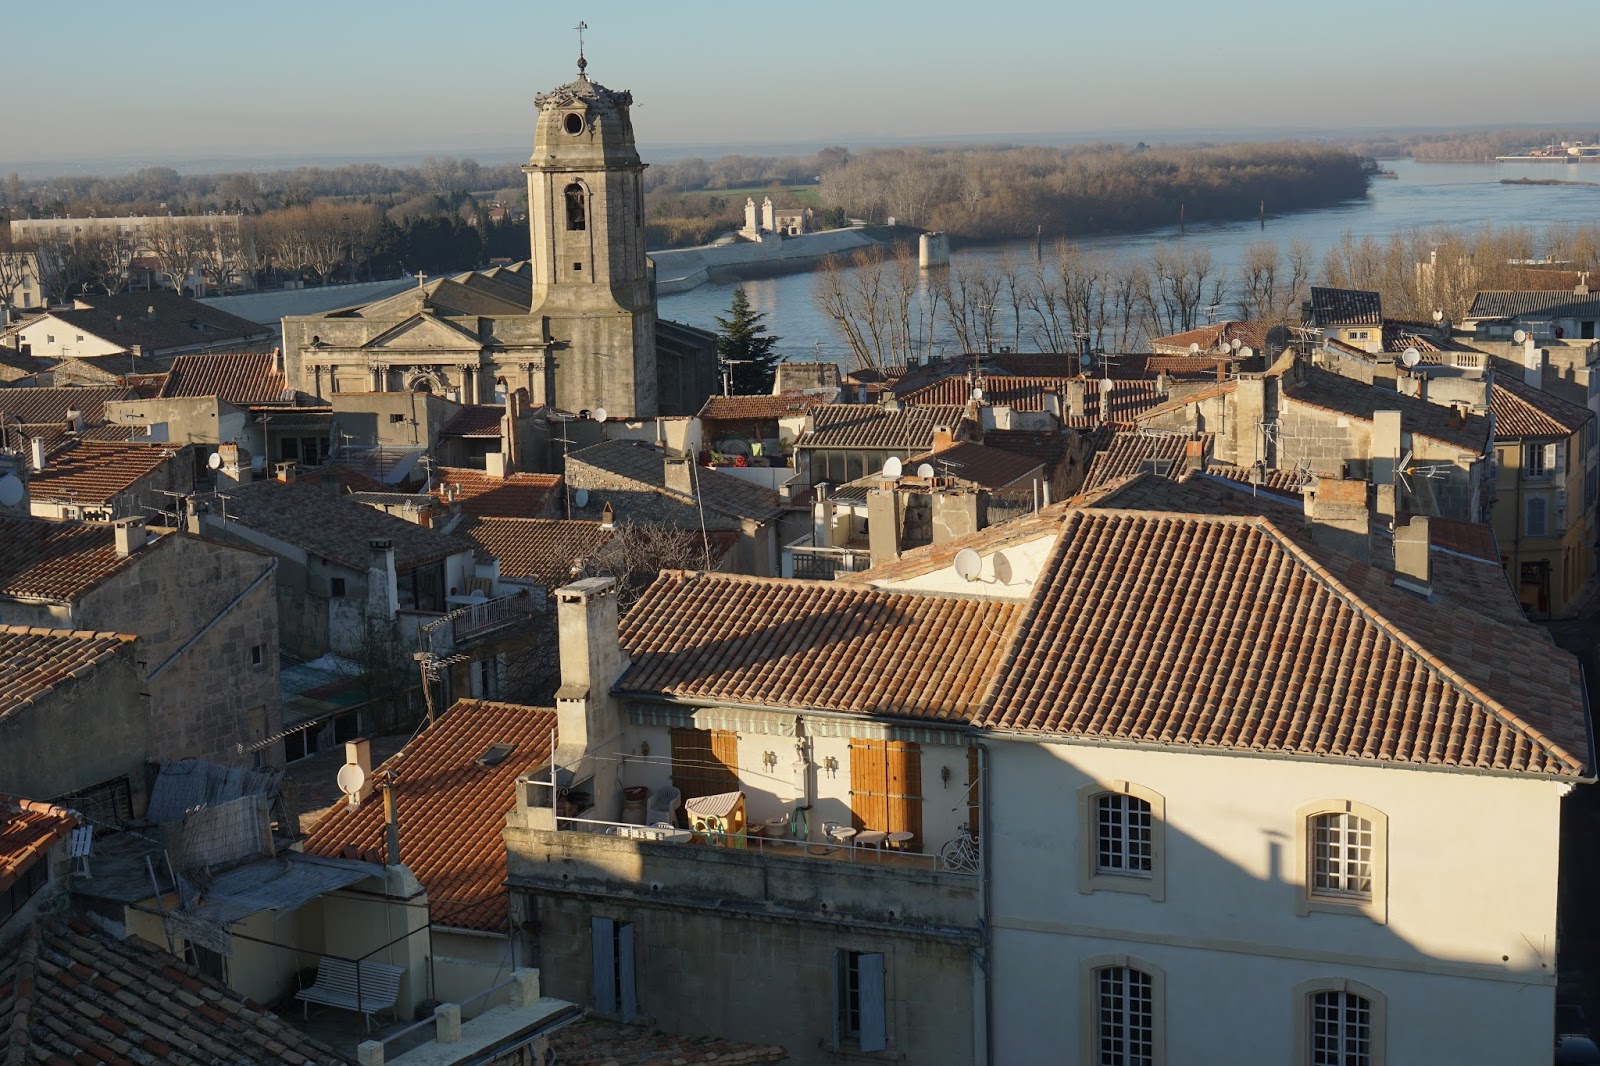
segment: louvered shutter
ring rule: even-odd
[[[611,918],[593,917],[591,923],[594,999],[595,1011],[605,1014],[615,1014],[617,1010],[616,981],[614,947],[614,922]]]
[[[910,850],[920,850],[922,831],[921,761],[919,745],[913,743],[853,738],[849,741],[851,766],[851,804],[854,826],[859,830],[876,830],[888,832],[910,832],[914,837],[909,843]]]
[[[617,978],[621,1021],[626,1023],[634,1020],[637,1014],[637,995],[636,990],[634,925],[630,921],[616,924]]]
[[[737,734],[731,731],[676,728],[671,730],[672,750],[672,783],[682,794],[684,800],[739,790],[740,784],[737,769]]]
[[[884,955],[875,953],[863,953],[858,958],[858,985],[860,1026],[859,1035],[859,1050],[865,1052],[886,1050],[886,1016]]]

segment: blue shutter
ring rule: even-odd
[[[631,921],[616,924],[618,963],[617,968],[620,1004],[620,1017],[623,1022],[633,1021],[637,1014],[637,999],[636,994],[634,925]]]
[[[594,979],[594,1008],[600,1013],[615,1014],[617,1010],[614,949],[614,922],[611,918],[595,917],[591,919],[592,950]]]
[[[836,948],[834,957],[832,1048],[836,1050],[841,1047],[843,1038],[843,1020],[845,1013],[846,979],[846,953]]]
[[[860,1023],[859,1046],[860,1051],[881,1051],[886,1049],[886,1014],[884,968],[884,955],[875,953],[860,954],[858,963],[859,977]]]

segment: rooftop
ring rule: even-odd
[[[1003,489],[1025,479],[1042,474],[1045,463],[1038,458],[1009,451],[993,444],[974,442],[957,442],[942,450],[912,457],[904,463],[905,471],[912,472],[925,463],[934,466],[937,477],[953,477],[993,490]]]
[[[876,404],[860,405],[833,404],[813,408],[813,428],[801,436],[797,443],[799,448],[831,448],[868,449],[921,452],[933,447],[933,429],[939,425],[955,431],[965,414],[965,399],[959,404],[931,406],[904,405],[896,411]]]
[[[1260,353],[1264,351],[1266,335],[1272,324],[1267,321],[1237,321],[1231,320],[1151,339],[1150,344],[1155,352],[1178,354],[1189,353],[1191,344],[1198,344],[1202,352],[1209,352],[1238,339],[1243,347],[1249,347]],[[1214,371],[1218,360],[1206,359]]]
[[[402,828],[401,857],[428,893],[432,921],[448,926],[488,931],[503,930],[507,918],[505,846],[501,835],[507,811],[516,805],[515,779],[550,762],[557,723],[554,710],[481,700],[460,700],[374,773],[393,775]],[[375,795],[353,810],[339,803],[314,827],[304,846],[309,854],[355,858],[383,856],[386,830],[381,797]],[[493,745],[510,745],[512,751],[487,766],[479,761]]]
[[[1185,435],[1169,434],[1152,434],[1126,431],[1115,433],[1107,443],[1094,454],[1083,487],[1083,491],[1090,491],[1111,481],[1145,470],[1175,479],[1182,473],[1191,438]],[[1209,435],[1203,435],[1194,442],[1208,445]]]
[[[1290,399],[1371,423],[1377,410],[1397,410],[1401,412],[1401,424],[1405,431],[1437,440],[1479,455],[1489,447],[1489,421],[1485,416],[1475,414],[1459,415],[1450,407],[1360,382],[1304,363],[1297,363],[1293,373],[1283,376],[1283,391]]]
[[[6,548],[0,555],[0,597],[69,602],[121,568],[130,565],[146,549],[127,557],[117,555],[113,526],[107,525],[0,516],[0,541]]]
[[[1494,417],[1495,438],[1500,440],[1530,437],[1563,437],[1581,431],[1584,423],[1595,416],[1589,409],[1517,380],[1512,374],[1499,374],[1494,377],[1490,402]]]
[[[715,421],[772,420],[804,413],[807,409],[827,402],[821,397],[804,393],[787,393],[778,395],[756,395],[710,396],[697,415],[700,419]]]
[[[464,513],[477,517],[530,518],[541,516],[554,509],[564,482],[559,475],[539,473],[513,473],[500,478],[480,470],[465,468],[439,467],[434,470],[435,494],[445,500],[446,485],[452,487]]]
[[[49,311],[50,315],[106,342],[130,349],[139,344],[148,354],[166,350],[248,340],[270,336],[269,328],[219,310],[204,303],[162,289],[104,296],[88,295],[76,297],[74,309]]]
[[[12,626],[0,626],[0,720],[45,695],[64,682],[86,676],[135,641],[134,635]]]
[[[568,583],[613,535],[613,531],[592,520],[494,517],[484,517],[461,524],[457,532],[475,542],[499,562],[501,575],[506,578],[531,581],[551,590]]]
[[[988,374],[974,381],[966,375],[948,377],[899,394],[903,403],[956,406],[965,405],[971,397],[975,384],[982,386],[984,403],[993,406],[1003,406],[1023,411],[1044,411],[1044,395],[1047,389],[1064,393],[1069,377],[1029,377]]]
[[[349,1061],[249,1000],[216,983],[191,966],[135,937],[119,941],[78,921],[34,925],[0,961],[0,1033],[10,1034],[11,1063],[66,1064],[70,1063],[161,1064],[165,1066],[209,1066],[213,1064],[331,1064]]]
[[[1585,295],[1569,291],[1515,290],[1481,291],[1476,294],[1466,317],[1470,319],[1537,317],[1600,317],[1600,295],[1592,293]]]
[[[80,412],[85,427],[105,425],[104,402],[135,398],[133,389],[120,386],[101,386],[0,389],[0,411],[9,427],[14,421],[26,427],[43,425],[66,427],[70,411]],[[28,436],[38,435],[25,430]]]
[[[55,843],[68,835],[78,824],[78,818],[74,811],[48,803],[24,799],[0,793],[0,892],[5,892],[23,871],[48,854]]]
[[[567,478],[575,487],[582,478],[584,467],[589,467],[614,477],[637,483],[641,488],[675,497],[685,502],[694,503],[694,497],[666,488],[665,455],[661,449],[641,441],[620,439],[606,441],[572,453],[567,457]],[[693,474],[697,481],[700,501],[707,510],[735,518],[767,521],[781,514],[778,493],[718,470],[695,466]],[[604,496],[604,487],[596,487],[591,494]]]
[[[1336,325],[1367,325],[1380,326],[1382,322],[1381,296],[1378,292],[1372,291],[1313,286],[1310,290],[1311,320],[1318,328]]]
[[[68,442],[50,455],[44,469],[30,475],[28,486],[30,498],[84,504],[104,504],[152,474],[181,453],[183,447],[163,444],[86,440]]]
[[[504,406],[496,404],[467,404],[444,424],[439,431],[441,435],[467,437],[500,439],[502,433],[502,420],[506,412]]]
[[[271,352],[261,353],[184,355],[175,358],[159,395],[163,398],[215,396],[228,403],[240,406],[280,404],[293,401],[295,395],[281,367],[281,357]]]
[[[211,506],[211,516],[251,528],[351,569],[366,572],[370,560],[369,539],[389,540],[394,544],[396,568],[402,572],[471,549],[471,545],[459,537],[430,529],[346,499],[331,496],[315,483],[300,481],[289,483],[267,478],[218,492]]]

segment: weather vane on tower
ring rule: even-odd
[[[578,69],[580,77],[585,75],[585,71],[587,66],[587,62],[584,56],[583,33],[588,28],[586,21],[581,20],[574,29],[578,32],[580,53],[578,61]]]

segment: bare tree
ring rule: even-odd
[[[0,329],[9,324],[16,292],[32,271],[31,258],[32,253],[20,250],[0,251]]]
[[[189,220],[167,219],[154,224],[147,229],[145,235],[145,253],[155,262],[157,276],[166,278],[178,294],[186,295],[187,281],[201,259],[202,249],[210,236],[199,226]]]
[[[819,307],[831,321],[851,350],[859,367],[880,367],[907,363],[924,343],[924,327],[930,340],[932,333],[932,308],[924,306],[919,299],[921,285],[915,255],[907,246],[888,254],[878,249],[863,249],[851,257],[848,266],[836,260],[826,260],[818,273],[814,293]]]
[[[82,287],[88,272],[86,259],[82,246],[77,242],[64,236],[53,236],[37,242],[34,247],[39,283],[47,301],[56,304],[66,303],[73,292]]]
[[[120,292],[128,283],[132,262],[137,250],[135,236],[129,232],[109,226],[103,226],[83,235],[79,242],[83,253],[85,265],[92,281],[110,295]]]
[[[714,550],[708,537],[697,529],[690,530],[657,523],[619,523],[612,537],[589,558],[581,561],[584,576],[611,576],[618,580],[618,610],[625,613],[661,571],[671,569],[706,570],[715,568]]]

